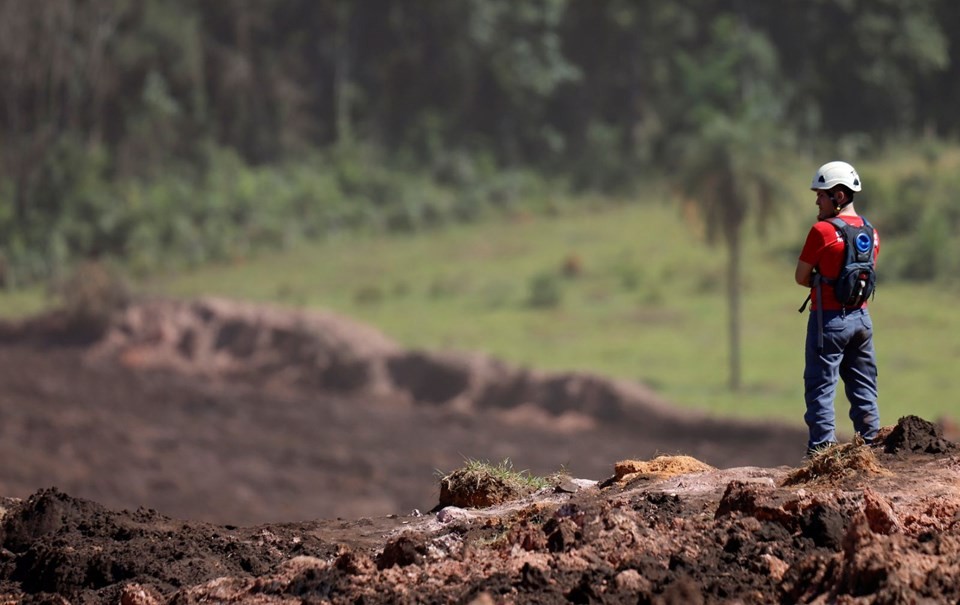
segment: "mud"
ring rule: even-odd
[[[353,343],[350,323],[326,331],[320,320],[217,303],[193,307],[182,321],[196,331],[189,339],[179,327],[141,332],[132,325],[91,338],[64,337],[52,321],[0,328],[0,603],[422,603],[887,603],[958,602],[960,588],[960,456],[935,425],[915,416],[902,419],[875,446],[846,444],[831,454],[830,463],[799,462],[806,437],[791,427],[722,422],[675,412],[644,390],[587,376],[538,375],[496,364],[405,352],[361,327],[366,344]],[[575,479],[491,506],[475,508],[439,505],[437,468],[461,467],[465,458],[509,459],[536,474],[547,475],[562,465]],[[419,373],[428,357],[467,372],[463,381],[444,379],[436,392],[395,362],[410,354]],[[491,398],[496,376],[514,377],[505,392],[525,392],[527,401]],[[329,367],[367,368],[342,382],[326,383]],[[272,345],[277,327],[301,325]],[[423,402],[412,392],[434,394]],[[576,410],[578,396],[589,403]]]
[[[901,418],[885,442],[885,450],[889,453],[909,452],[914,453],[941,454],[958,453],[957,445],[945,439],[940,427],[919,417],[911,415]]]
[[[579,373],[543,373],[513,367],[482,355],[406,351],[373,329],[340,316],[214,300],[155,301],[131,307],[96,338],[53,315],[0,328],[0,495],[23,498],[48,486],[116,509],[150,507],[173,517],[239,525],[324,518],[359,518],[428,510],[439,501],[435,472],[450,473],[468,460],[511,461],[518,469],[545,476],[564,468],[576,476],[601,479],[610,476],[612,461],[683,452],[713,466],[796,464],[805,449],[805,436],[800,428],[769,423],[726,422],[671,408],[644,386]]]
[[[114,511],[53,489],[42,490],[22,501],[8,501],[1,525],[0,602],[277,603],[767,603],[818,602],[855,603],[955,602],[960,596],[959,460],[934,454],[887,454],[880,450],[877,459],[888,475],[846,475],[830,484],[784,487],[788,469],[733,468],[676,475],[640,485],[584,488],[573,494],[548,488],[517,501],[480,509],[459,510],[461,514],[276,524],[243,528],[171,519],[152,510]]]

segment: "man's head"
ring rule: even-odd
[[[862,187],[859,175],[851,164],[840,161],[833,161],[822,165],[815,174],[810,188],[817,193],[816,203],[819,209],[818,218],[822,220],[836,215],[845,207],[853,202],[855,192],[861,191]]]

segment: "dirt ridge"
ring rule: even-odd
[[[574,492],[548,488],[512,502],[480,509],[443,508],[435,515],[275,524],[244,528],[175,520],[151,510],[114,511],[53,489],[42,490],[23,500],[5,500],[0,522],[0,603],[135,603],[146,605],[221,602],[256,604],[305,603],[662,603],[833,603],[854,604],[956,602],[960,595],[960,460],[957,446],[945,440],[933,424],[916,417],[905,417],[878,447],[850,443],[825,452],[847,471],[796,483],[788,480],[800,469],[747,467],[645,475],[600,487],[593,484]],[[945,445],[945,449],[929,454],[929,444]],[[874,464],[884,467],[884,474],[870,471]]]
[[[111,356],[130,366],[162,368],[207,378],[221,377],[292,389],[310,388],[356,396],[386,397],[426,405],[508,409],[529,403],[555,416],[574,411],[604,423],[643,418],[681,423],[703,422],[705,416],[675,408],[642,383],[611,379],[583,372],[544,372],[513,366],[485,354],[458,351],[405,350],[377,330],[328,311],[295,309],[208,297],[196,300],[152,300],[130,306],[116,319],[90,353],[96,357]]]
[[[481,354],[405,350],[373,328],[330,312],[287,308],[213,298],[194,300],[146,300],[130,305],[98,331],[59,312],[0,325],[0,460],[0,493],[20,498],[53,485],[72,495],[123,508],[147,506],[174,516],[222,523],[251,524],[295,519],[370,516],[429,509],[436,500],[437,485],[427,470],[451,471],[468,458],[498,462],[507,458],[533,473],[546,475],[563,465],[584,477],[604,478],[611,460],[684,452],[716,467],[795,463],[804,449],[803,431],[795,426],[716,419],[671,406],[644,385],[580,372],[548,373],[513,366]]]

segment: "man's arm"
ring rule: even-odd
[[[812,287],[812,279],[814,270],[814,266],[803,261],[798,261],[795,273],[795,277],[796,283],[804,287]]]

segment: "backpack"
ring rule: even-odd
[[[862,227],[855,227],[838,218],[834,217],[827,220],[835,227],[845,244],[844,257],[839,276],[834,280],[821,278],[823,282],[832,286],[837,299],[845,309],[858,308],[869,298],[874,295],[876,284],[876,276],[874,262],[874,228],[864,217]]]

